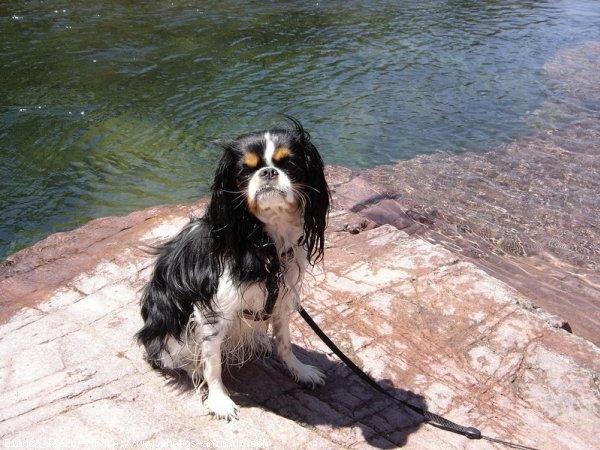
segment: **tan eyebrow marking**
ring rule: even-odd
[[[259,156],[255,153],[251,152],[246,154],[243,159],[243,164],[252,169],[256,168],[258,165],[260,160]]]
[[[272,159],[277,162],[278,162],[290,156],[291,152],[288,148],[284,147],[281,147],[277,148],[273,155]]]

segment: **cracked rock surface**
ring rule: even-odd
[[[145,251],[176,233],[190,215],[201,214],[205,200],[194,204],[151,208],[122,217],[99,219],[71,232],[57,234],[12,256],[0,269],[0,442],[6,447],[24,442],[65,444],[75,448],[96,448],[137,443],[186,447],[219,444],[266,448],[393,448],[399,446],[418,449],[503,448],[485,441],[474,441],[424,424],[418,415],[407,412],[371,390],[341,365],[298,316],[293,324],[293,339],[299,359],[318,366],[327,374],[327,385],[314,391],[295,384],[275,358],[267,358],[228,370],[224,380],[241,409],[240,419],[229,423],[212,420],[187,379],[163,377],[147,365],[132,335],[142,326],[138,307],[139,291],[147,279],[153,260]],[[402,223],[378,225],[348,208],[337,207],[331,214],[325,261],[306,276],[304,306],[331,338],[360,366],[393,394],[464,425],[479,427],[483,434],[539,448],[597,449],[597,432],[600,428],[599,350],[593,343],[550,324],[542,311],[533,307],[530,300],[463,257],[402,230]],[[333,185],[342,193],[346,172],[334,169],[328,173]]]

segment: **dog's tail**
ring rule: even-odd
[[[143,345],[146,351],[146,360],[155,368],[162,368],[161,360],[161,356],[165,348],[168,337],[172,336],[177,339],[180,339],[181,332],[184,328],[187,321],[192,313],[192,311],[181,311],[171,300],[166,291],[154,277],[144,288],[141,300],[141,314],[144,321],[143,327],[136,333],[136,337],[139,344]]]

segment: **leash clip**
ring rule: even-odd
[[[465,430],[464,435],[470,439],[481,439],[482,435],[480,431],[476,428],[472,427],[467,427]]]

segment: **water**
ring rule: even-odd
[[[0,2],[1,53],[0,114],[0,259],[56,231],[70,229],[95,217],[125,213],[152,204],[186,202],[206,193],[220,150],[214,142],[282,122],[281,113],[293,114],[310,130],[327,163],[355,167],[369,167],[441,151],[456,154],[487,151],[522,137],[569,122],[584,113],[597,118],[595,106],[553,114],[538,114],[550,97],[561,103],[561,91],[549,85],[544,65],[561,50],[591,40],[600,40],[600,4],[596,1],[509,1],[249,2],[98,2],[86,1]]]

